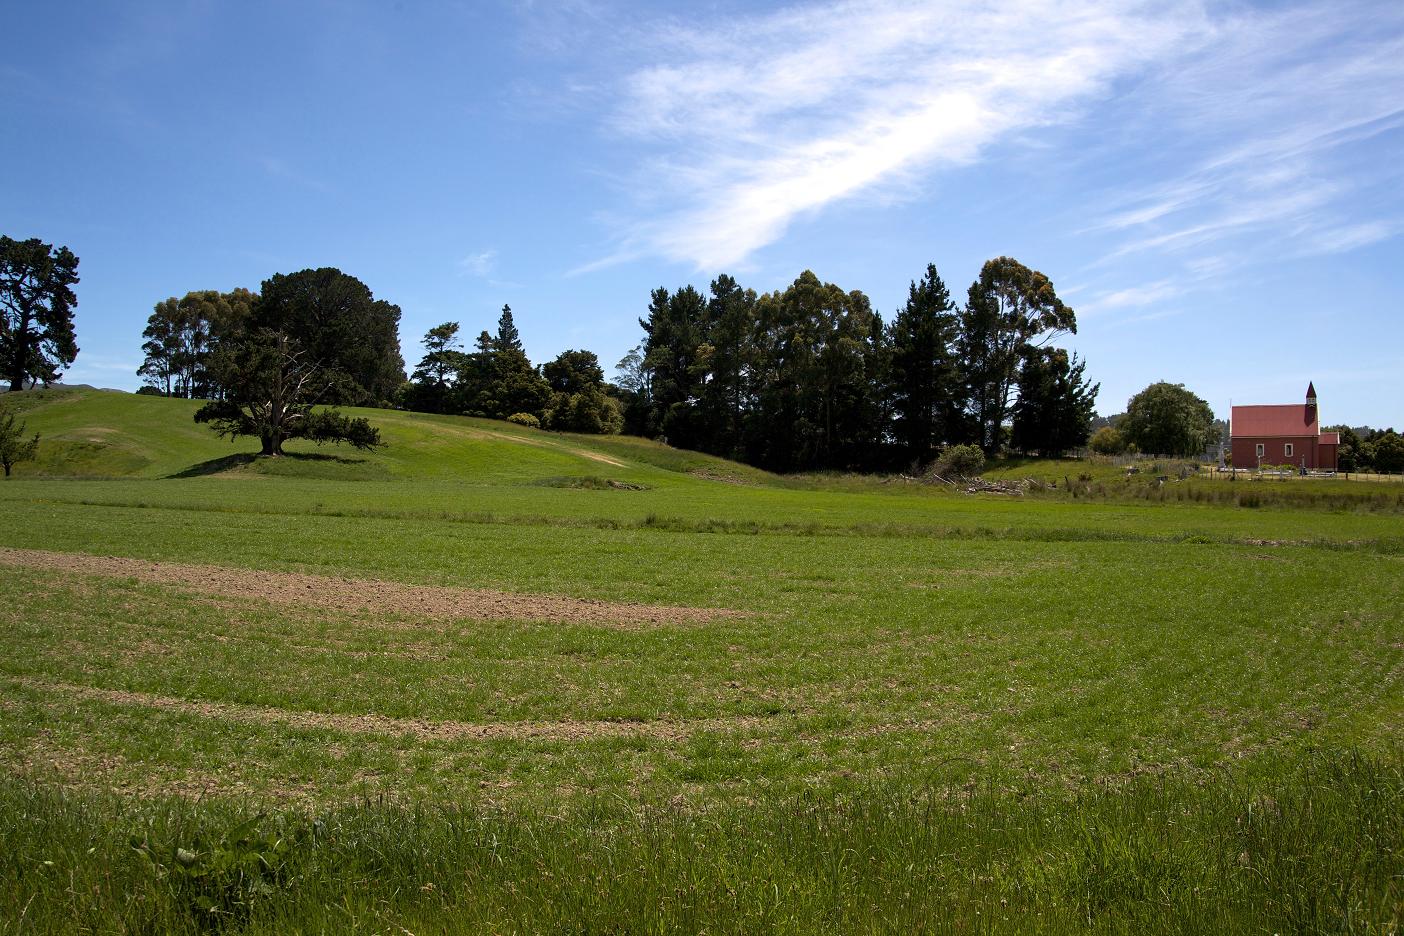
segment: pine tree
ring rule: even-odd
[[[953,349],[959,325],[956,306],[933,264],[929,264],[922,281],[910,283],[908,301],[894,320],[889,331],[891,346],[891,371],[890,386],[896,421],[896,433],[909,462],[924,463],[932,457],[936,448],[951,435],[955,418],[963,403]]]
[[[78,302],[72,288],[79,280],[76,271],[79,260],[67,247],[54,248],[36,238],[19,241],[0,235],[0,377],[9,380],[11,391],[19,391],[38,382],[47,384],[57,380],[61,371],[73,363],[78,352],[73,321],[73,309]]]
[[[1026,355],[1018,385],[1018,399],[1013,408],[1012,445],[1025,453],[1039,453],[1046,457],[1058,457],[1085,444],[1088,440],[1099,384],[1088,385],[1084,376],[1085,364],[1074,355],[1071,359],[1063,349],[1031,349]]]
[[[493,348],[499,351],[525,351],[518,330],[515,325],[510,305],[504,304],[498,323],[498,328],[496,336],[492,342]]]

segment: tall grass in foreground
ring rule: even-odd
[[[964,932],[997,933],[1398,933],[1404,916],[1404,754],[1380,759],[1358,754],[1321,754],[1211,781],[1144,777],[1116,789],[1023,798],[996,789],[934,796],[880,786],[849,793],[693,809],[635,806],[617,799],[596,800],[552,815],[487,811],[444,804],[355,803],[313,818],[284,812],[244,824],[252,810],[233,802],[136,801],[103,795],[64,793],[11,779],[0,783],[0,933],[387,932],[749,933]]]

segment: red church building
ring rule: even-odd
[[[1309,382],[1305,404],[1232,406],[1230,426],[1232,463],[1235,468],[1253,468],[1265,465],[1289,465],[1310,470],[1336,471],[1339,433],[1320,431],[1316,391]]]

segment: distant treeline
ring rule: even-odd
[[[1404,438],[1392,428],[1376,429],[1367,426],[1354,428],[1343,425],[1329,426],[1327,431],[1339,432],[1338,465],[1342,472],[1380,472],[1389,473],[1404,472]]]
[[[527,358],[509,306],[503,308],[494,334],[480,332],[470,352],[461,346],[458,322],[444,322],[424,336],[425,355],[406,382],[398,338],[399,307],[378,299],[356,278],[331,268],[272,276],[259,291],[195,292],[157,304],[144,334],[146,392],[215,400],[228,397],[234,374],[220,348],[273,330],[288,339],[279,354],[316,364],[317,384],[300,402],[403,407],[419,411],[495,417],[560,430],[603,433],[625,431],[780,471],[900,469],[927,463],[942,447],[962,444],[1056,456],[1087,442],[1097,388],[1084,380],[1085,363],[1050,342],[1077,329],[1074,312],[1058,298],[1048,277],[1005,256],[987,262],[959,305],[932,265],[911,285],[906,305],[887,324],[860,290],[846,291],[806,271],[783,291],[759,294],[726,275],[717,276],[706,295],[691,286],[653,291],[640,345],[619,363],[617,384],[608,384],[595,353],[570,349],[539,368]]]
[[[248,419],[240,419],[226,406],[228,418],[239,423],[240,433],[266,436],[267,420],[256,410],[259,396],[281,396],[278,406],[363,405],[492,417],[568,431],[608,433],[622,429],[622,403],[607,384],[595,353],[570,349],[538,369],[527,357],[509,305],[503,307],[495,334],[480,333],[471,352],[462,350],[456,321],[435,326],[424,338],[425,355],[407,382],[398,334],[400,307],[375,298],[363,282],[332,267],[271,276],[256,294],[246,289],[192,292],[157,303],[143,333],[145,358],[139,371],[146,393],[228,402],[236,396]]]
[[[924,464],[944,445],[971,444],[993,453],[1006,447],[1053,456],[1086,443],[1097,389],[1084,380],[1085,363],[1049,342],[1076,329],[1075,312],[1058,299],[1049,278],[1005,256],[986,262],[962,304],[955,303],[933,264],[910,287],[906,304],[888,324],[861,291],[846,291],[806,270],[785,290],[758,295],[724,274],[713,281],[706,296],[691,286],[655,290],[643,326],[646,339],[619,364],[619,388],[624,404],[625,430],[779,471],[819,469],[874,470]]]

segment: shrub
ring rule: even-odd
[[[40,436],[36,433],[32,438],[26,438],[26,422],[18,421],[15,413],[7,406],[0,406],[0,463],[3,467],[4,476],[8,479],[15,464],[35,459]]]
[[[562,392],[555,393],[546,411],[544,422],[546,427],[553,430],[595,434],[618,434],[623,427],[622,409],[618,401],[598,389],[590,388],[578,393],[569,394]]]
[[[507,417],[507,421],[512,423],[530,428],[538,429],[541,428],[541,421],[534,415],[527,413],[518,412],[512,414]]]
[[[1126,451],[1126,442],[1120,431],[1112,426],[1102,426],[1090,438],[1089,445],[1092,451],[1098,454],[1109,455],[1119,455]]]
[[[985,465],[985,453],[976,445],[955,445],[944,448],[933,466],[935,473],[944,477],[975,477],[982,471]]]

